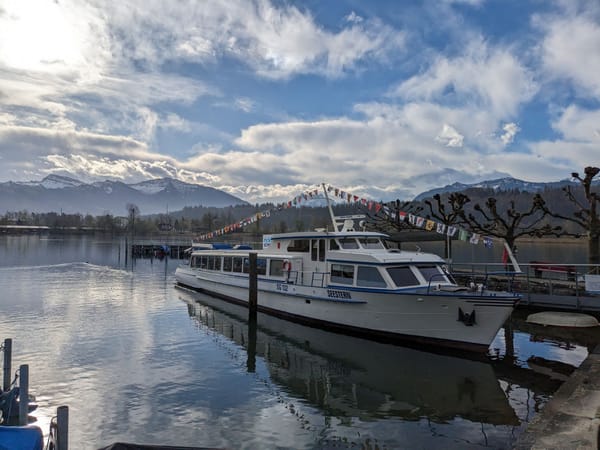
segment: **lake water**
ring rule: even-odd
[[[528,423],[537,414],[572,369],[582,363],[598,338],[595,333],[554,336],[526,325],[517,313],[508,328],[501,330],[490,349],[490,356],[479,361],[465,355],[437,354],[324,332],[259,314],[257,327],[248,326],[246,309],[174,287],[175,259],[123,261],[124,242],[88,237],[0,236],[0,339],[13,338],[13,368],[29,363],[30,389],[39,407],[32,415],[45,433],[57,407],[66,404],[70,410],[69,442],[72,449],[95,449],[118,441],[183,446],[207,446],[237,449],[442,448],[447,449],[510,448]]]

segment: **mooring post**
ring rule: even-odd
[[[10,390],[12,369],[12,338],[7,338],[4,342],[4,354],[3,377],[3,391],[7,392]]]
[[[248,299],[249,307],[249,319],[256,319],[257,311],[257,252],[249,252],[249,295]]]
[[[68,406],[59,406],[57,409],[57,445],[56,450],[68,450],[68,437],[69,415],[69,411]]]
[[[248,334],[247,357],[247,373],[254,373],[256,370],[256,361],[257,327],[257,323],[256,316],[249,318],[248,327]]]
[[[26,364],[20,366],[19,371],[19,425],[23,426],[28,424],[29,400],[29,368]]]

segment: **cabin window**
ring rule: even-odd
[[[325,261],[325,252],[326,242],[324,239],[320,239],[319,242],[319,261]]]
[[[233,272],[241,273],[242,272],[243,262],[243,258],[241,257],[234,257],[233,260]]]
[[[267,264],[267,260],[264,258],[257,258],[257,275],[266,275]]]
[[[204,255],[200,257],[200,268],[202,269],[206,269],[207,267],[207,257],[208,256]]]
[[[386,283],[382,276],[377,267],[369,266],[358,266],[357,271],[357,286],[368,287],[386,288]]]
[[[287,250],[290,252],[304,252],[308,253],[310,250],[310,240],[306,239],[299,239],[295,240],[292,240],[288,246]]]
[[[215,258],[215,256],[211,256],[213,255],[209,256],[208,255],[207,268],[209,270],[214,270]]]
[[[195,256],[192,256],[190,260],[190,267],[198,267],[199,265],[199,257]]]
[[[283,259],[272,259],[270,260],[269,271],[269,275],[272,276],[283,276]]]
[[[383,244],[379,238],[371,237],[367,238],[363,238],[359,239],[361,246],[366,249],[385,249],[385,248]]]
[[[341,247],[344,249],[358,249],[359,247],[357,242],[356,239],[352,238],[343,238],[339,240]]]
[[[219,271],[221,270],[221,257],[219,256],[215,256],[214,265],[214,270]]]
[[[411,270],[410,266],[398,266],[396,267],[390,267],[386,269],[388,273],[391,277],[395,285],[398,287],[410,286],[419,285],[420,283],[415,275]]]
[[[433,264],[431,265],[421,265],[417,266],[422,275],[427,283],[441,283],[448,282],[448,280],[441,270],[438,265]]]
[[[335,239],[330,239],[329,242],[329,250],[339,250],[340,247]]]
[[[324,261],[325,259],[325,241],[324,239],[321,239],[317,240],[312,240],[311,257],[312,261]]]
[[[354,265],[335,264],[331,264],[331,282],[334,283],[352,285],[354,276]]]
[[[264,258],[257,258],[257,275],[265,275],[266,273],[266,259]],[[250,265],[250,259],[249,257],[245,257],[244,259],[243,257],[243,273],[249,273]]]
[[[232,268],[232,257],[227,257],[227,256],[223,258],[223,271],[227,272],[231,272]]]

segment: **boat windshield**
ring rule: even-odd
[[[362,247],[366,249],[385,249],[384,245],[378,237],[371,237],[367,238],[360,238],[359,241]]]
[[[338,240],[342,249],[357,249],[360,247],[359,246],[355,238],[342,238]]]
[[[427,283],[445,283],[449,282],[449,281],[444,272],[439,265],[435,264],[429,264],[427,265],[418,265],[417,268],[421,273]]]
[[[387,267],[386,269],[392,280],[397,287],[415,286],[421,284],[418,279],[414,272],[412,271],[411,266],[405,265],[403,266]]]

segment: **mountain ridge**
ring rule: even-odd
[[[460,192],[465,190],[474,188],[491,189],[497,192],[517,190],[523,192],[540,192],[546,189],[550,189],[561,188],[568,185],[575,186],[580,183],[567,179],[550,182],[530,182],[510,177],[506,177],[497,179],[481,181],[481,182],[467,184],[458,182],[442,187],[432,189],[421,193],[414,197],[413,201],[421,201],[427,198],[430,198],[437,194]]]
[[[196,184],[187,183],[169,178],[154,179],[132,184],[108,180],[91,183],[85,183],[73,178],[59,175],[51,174],[39,181],[17,182],[0,182],[0,211],[61,212],[100,215],[106,214],[119,215],[126,215],[126,205],[132,203],[138,206],[142,214],[164,213],[167,209],[176,210],[189,206],[224,207],[248,203],[244,200],[214,188]]]

